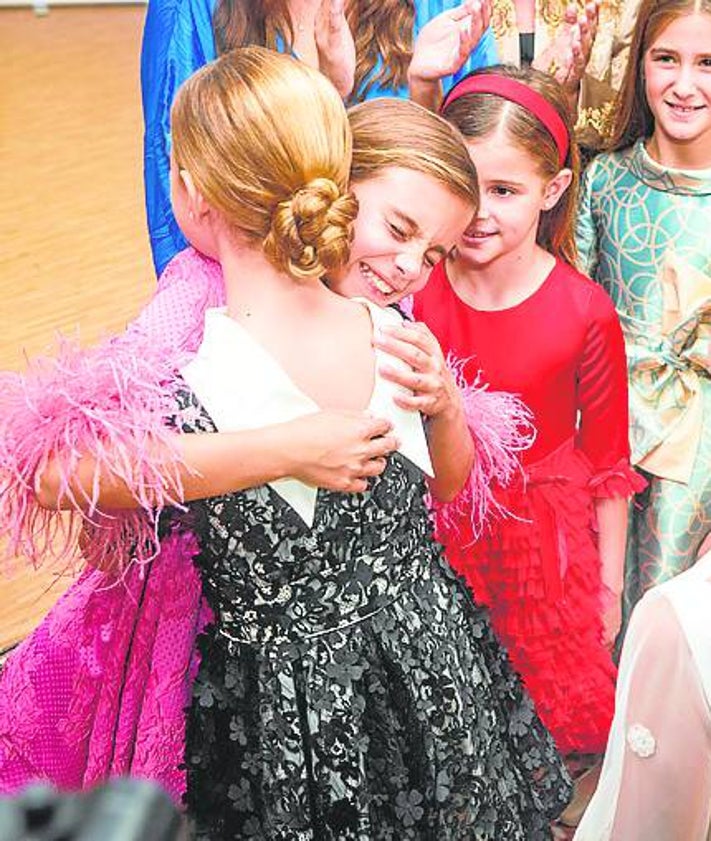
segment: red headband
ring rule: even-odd
[[[505,76],[492,74],[469,75],[451,88],[445,97],[440,108],[440,113],[455,101],[465,95],[482,93],[495,95],[519,105],[535,116],[552,136],[558,150],[560,167],[564,167],[568,152],[570,140],[566,125],[554,106],[535,90],[520,81]]]

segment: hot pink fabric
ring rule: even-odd
[[[191,561],[198,548],[191,534],[175,534],[164,540],[160,554],[149,565],[133,565],[121,580],[98,571],[85,572],[65,594],[34,633],[11,655],[0,676],[0,793],[14,793],[32,780],[42,779],[61,789],[81,789],[120,774],[157,780],[178,802],[185,788],[185,776],[181,766],[184,748],[185,716],[198,663],[194,638],[211,616],[202,600],[199,577]]]
[[[37,564],[49,558],[78,562],[77,539],[83,528],[82,552],[96,564],[113,564],[117,572],[85,571],[36,630],[9,658],[0,675],[0,792],[12,792],[39,778],[63,789],[83,788],[119,774],[146,777],[161,783],[177,801],[184,791],[184,717],[197,667],[195,637],[211,614],[202,599],[199,576],[191,561],[198,548],[193,534],[172,534],[159,542],[157,534],[158,514],[180,494],[176,459],[165,419],[175,412],[171,385],[180,355],[143,335],[133,335],[84,351],[63,342],[57,359],[34,362],[27,375],[4,374],[0,391],[0,534],[12,549]],[[136,511],[109,512],[97,510],[98,483],[87,500],[71,499],[75,507],[69,513],[40,508],[33,489],[36,473],[51,456],[57,460],[62,484],[66,489],[80,453],[92,454],[98,466],[95,476],[117,475],[132,488],[140,506]]]
[[[181,497],[178,455],[165,420],[174,412],[175,403],[171,386],[177,366],[175,355],[144,339],[131,342],[111,341],[86,350],[62,340],[57,357],[33,360],[26,374],[2,373],[0,377],[0,534],[5,540],[6,559],[21,556],[37,567],[51,559],[69,564],[77,560],[78,537],[83,528],[91,530],[91,540],[81,543],[85,558],[103,569],[109,563],[147,562],[159,549],[154,525],[161,510]],[[130,487],[139,507],[133,511],[112,512],[98,509],[99,478],[112,475]],[[51,458],[55,466],[63,496],[71,506],[67,513],[40,507],[35,494],[36,477]],[[94,458],[93,488],[84,498],[75,499],[69,482],[84,455]]]

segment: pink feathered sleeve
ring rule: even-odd
[[[433,500],[431,504],[440,534],[457,531],[457,524],[463,516],[468,519],[472,535],[477,538],[491,519],[507,515],[507,510],[497,502],[494,492],[495,487],[506,487],[521,470],[520,454],[533,444],[536,434],[530,411],[518,397],[510,393],[490,391],[478,378],[472,383],[468,383],[463,374],[464,362],[450,356],[447,361],[461,393],[468,427],[475,443],[475,458],[473,468],[463,489],[452,502],[444,503]]]
[[[180,492],[179,458],[166,419],[175,415],[174,379],[177,361],[150,342],[134,339],[127,343],[120,339],[84,350],[63,339],[56,358],[40,358],[30,363],[26,373],[0,373],[0,535],[7,557],[22,556],[35,566],[47,560],[74,561],[78,556],[77,539],[84,526],[92,535],[84,548],[92,564],[149,560],[157,552],[157,517],[165,506],[175,504]],[[69,502],[69,511],[47,510],[38,504],[35,494],[35,479],[51,460],[58,470],[65,499]],[[106,511],[99,508],[100,481],[110,475],[128,485],[138,506],[135,510]],[[76,497],[71,488],[71,478],[81,457],[94,458],[93,486],[85,496]]]
[[[95,566],[113,560],[148,559],[157,551],[156,520],[162,508],[173,504],[180,486],[177,457],[164,420],[175,412],[170,383],[182,359],[197,350],[202,339],[206,309],[225,303],[224,284],[220,265],[190,247],[176,255],[162,274],[155,295],[122,336],[91,350],[82,350],[63,340],[57,358],[32,361],[26,374],[0,373],[0,539],[7,538],[6,553],[10,558],[20,554],[35,565],[52,558],[70,562],[78,557],[76,540],[82,529],[92,539],[84,542],[84,555]],[[38,506],[34,493],[35,476],[52,459],[56,459],[71,508],[69,512],[48,511]],[[100,478],[109,474],[126,483],[132,490],[138,509],[118,512],[101,511],[98,506]],[[95,458],[94,487],[85,499],[73,499],[68,482],[81,455]],[[156,460],[157,451],[167,456]]]

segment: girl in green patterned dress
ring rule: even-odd
[[[578,246],[583,269],[608,291],[616,305],[625,334],[629,373],[632,457],[650,482],[632,510],[624,587],[626,615],[647,588],[672,577],[694,563],[711,528],[711,388],[709,354],[711,310],[711,239],[708,232],[711,215],[711,3],[707,0],[644,0],[633,37],[630,59],[620,96],[610,151],[594,159],[584,177],[578,228]]]

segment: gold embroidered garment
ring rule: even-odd
[[[581,83],[578,120],[576,128],[579,142],[588,147],[598,148],[611,129],[614,99],[620,87],[627,59],[632,32],[640,0],[603,0],[600,7],[598,28],[590,59]],[[491,23],[494,32],[501,61],[519,66],[521,62],[519,38],[514,0],[494,0]],[[561,26],[566,5],[565,0],[535,0],[535,58],[543,57],[551,49],[552,43]],[[584,4],[578,0],[581,10]]]

